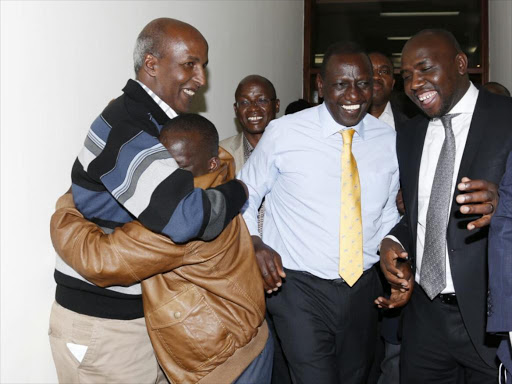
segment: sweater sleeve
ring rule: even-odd
[[[145,226],[155,232],[166,235],[175,242],[180,243],[196,238],[207,240],[216,237],[239,211],[245,201],[245,193],[242,186],[237,182],[231,182],[205,191],[194,187],[192,173],[182,170],[156,136],[140,129],[140,122],[132,121],[123,121],[111,126],[103,116],[99,116],[92,125],[82,150],[73,169],[73,196],[77,207],[85,217],[98,219],[102,222],[124,223],[136,218]]]

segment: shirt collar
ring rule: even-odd
[[[393,112],[392,110],[390,101],[388,101],[384,110],[382,114],[382,115],[386,114],[390,116],[391,118],[395,117],[393,116]]]
[[[472,114],[475,108],[479,92],[477,88],[470,82],[470,86],[464,95],[454,107],[447,114]]]
[[[135,80],[148,94],[157,104],[165,113],[170,119],[177,117],[177,113],[167,104],[162,100],[149,88],[143,83],[139,80]]]
[[[335,134],[343,130],[350,129],[354,129],[358,136],[364,139],[364,130],[365,122],[370,114],[367,113],[363,119],[355,126],[347,127],[337,123],[333,118],[327,108],[325,102],[319,106],[319,115],[321,126],[322,132],[322,136],[326,138]]]

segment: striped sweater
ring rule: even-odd
[[[123,90],[124,94],[108,105],[92,124],[83,147],[72,169],[72,191],[76,206],[85,217],[99,225],[108,233],[116,227],[136,219],[152,231],[166,235],[178,244],[194,239],[210,240],[216,237],[239,211],[245,201],[245,192],[240,184],[234,181],[206,190],[194,188],[193,177],[190,172],[181,169],[158,139],[161,128],[170,119],[152,97],[136,81],[130,80]],[[87,281],[66,264],[57,256],[55,276],[57,284],[56,301],[72,311],[92,316],[121,319],[131,319],[143,316],[140,286],[100,288]]]

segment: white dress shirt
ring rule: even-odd
[[[393,113],[390,102],[388,101],[384,110],[380,116],[377,118],[381,121],[387,124],[392,128],[395,129],[395,122]]]
[[[416,269],[415,280],[419,285],[420,281],[421,266],[424,250],[426,223],[426,219],[433,181],[438,160],[445,137],[445,132],[440,118],[430,120],[427,130],[421,159],[419,175],[418,200],[417,247],[416,248]],[[458,182],[457,177],[469,130],[479,91],[472,83],[463,98],[447,114],[461,114],[452,119],[452,129],[455,137],[456,147],[456,152],[453,175],[452,188],[452,197]],[[440,293],[455,293],[448,253],[448,248],[446,248],[446,288]]]
[[[338,279],[341,182],[341,154],[343,141],[339,131],[347,128],[335,122],[324,104],[272,121],[240,173],[238,177],[248,185],[249,199],[243,214],[251,235],[258,235],[257,210],[265,196],[265,215],[262,240],[281,255],[284,267],[294,270],[306,271],[318,277],[329,279]],[[395,146],[395,131],[368,113],[361,122],[353,128],[356,132],[353,137],[352,150],[358,166],[361,188],[364,271],[378,262],[377,248],[380,241],[398,220],[395,198],[398,190],[399,178]]]

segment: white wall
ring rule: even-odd
[[[84,140],[88,126],[109,100],[119,95],[128,77],[132,76],[132,50],[136,36],[143,26],[152,19],[164,16],[177,18],[191,23],[201,31],[210,44],[209,86],[205,93],[203,113],[217,125],[222,139],[236,133],[232,106],[234,90],[239,80],[247,74],[257,73],[267,77],[275,84],[283,108],[302,94],[303,2],[299,0],[281,1],[204,1],[1,1],[1,126],[0,149],[1,236],[0,293],[1,316],[0,383],[34,383],[57,382],[47,338],[48,319],[55,288],[53,279],[54,253],[49,237],[49,220],[57,197],[69,188],[71,166]]]
[[[489,39],[490,81],[496,81],[504,85],[512,92],[512,0],[489,0]]]

